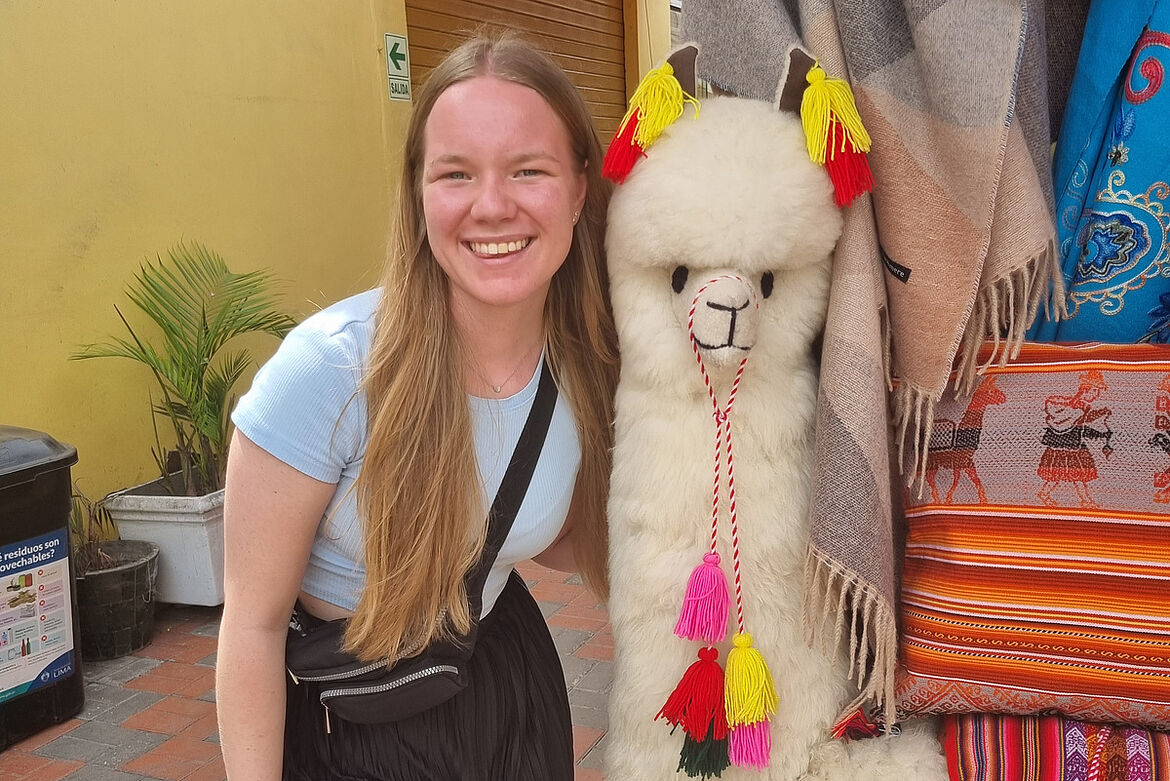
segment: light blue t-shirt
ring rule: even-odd
[[[319,526],[302,583],[304,592],[351,611],[355,608],[365,579],[361,526],[358,519],[354,484],[362,465],[368,434],[366,402],[359,388],[371,343],[380,290],[374,289],[339,302],[307,318],[289,333],[271,360],[258,371],[249,391],[240,399],[231,418],[240,432],[270,454],[310,477],[337,485]],[[482,615],[491,611],[513,566],[540,553],[557,538],[566,518],[580,460],[580,447],[574,417],[563,393],[559,394],[540,458],[512,528],[485,582]],[[524,389],[510,397],[498,400],[469,396],[474,442],[486,508],[497,491],[535,396],[540,374],[537,370]],[[484,519],[468,519],[469,526]]]

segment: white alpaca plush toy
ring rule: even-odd
[[[687,775],[731,779],[945,781],[948,773],[933,729],[905,729],[901,735],[846,742],[831,737],[836,718],[856,694],[844,662],[806,644],[802,612],[817,371],[811,345],[823,326],[828,297],[831,256],[842,226],[830,177],[810,159],[800,118],[763,102],[716,96],[671,123],[629,170],[611,203],[607,243],[613,304],[622,356],[609,510],[611,595],[609,606],[615,642],[615,675],[609,710],[606,781],[658,781]],[[694,47],[670,58],[683,91],[693,93]]]

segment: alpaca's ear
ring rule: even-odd
[[[675,77],[686,94],[694,96],[696,92],[696,60],[699,53],[699,46],[693,42],[682,45],[668,56],[667,61],[672,67]]]
[[[806,51],[797,45],[793,45],[787,52],[785,68],[780,78],[777,90],[775,105],[778,110],[790,112],[799,115],[804,91],[807,86],[806,76],[815,63],[815,59]]]

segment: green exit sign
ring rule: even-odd
[[[406,36],[387,33],[384,36],[390,99],[411,102],[410,66],[407,40]]]

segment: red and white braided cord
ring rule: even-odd
[[[731,530],[732,556],[738,631],[742,634],[745,630],[743,614],[738,531],[731,428],[729,418],[747,360],[746,355],[741,361],[733,381],[726,406],[721,409],[704,363],[694,331],[694,319],[698,301],[709,286],[722,279],[733,279],[743,282],[741,277],[730,275],[724,275],[710,280],[697,291],[689,311],[688,320],[688,331],[693,351],[712,405],[716,431],[715,441],[712,520],[711,552],[716,553],[718,534],[719,506],[719,492],[722,474],[722,451],[726,449],[727,463],[729,518]],[[724,443],[722,449],[720,445],[721,437]]]

